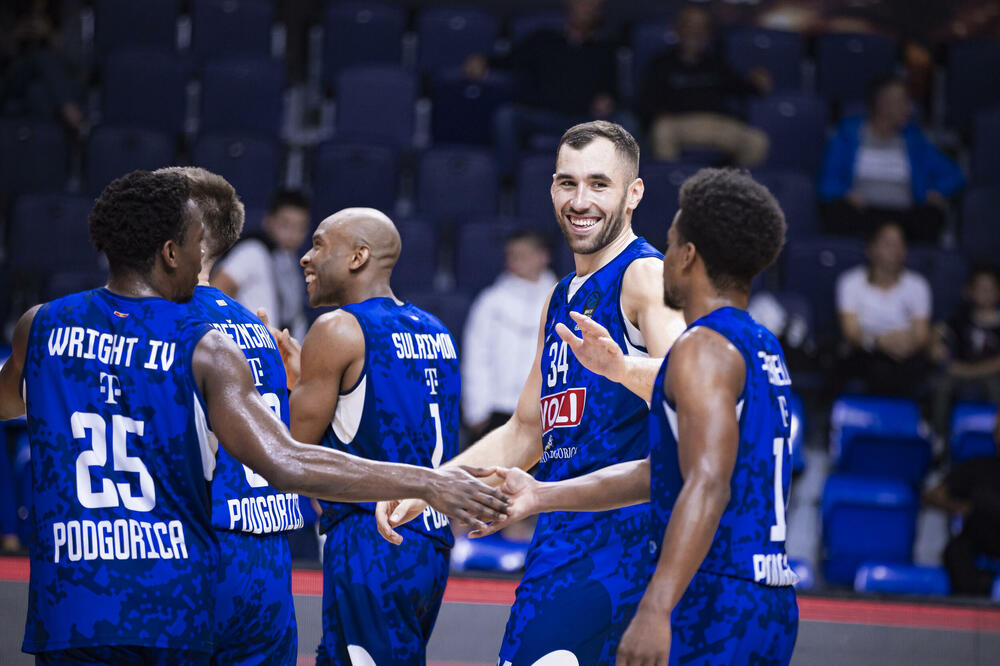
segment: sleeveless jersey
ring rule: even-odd
[[[365,361],[360,377],[351,389],[340,394],[333,421],[322,438],[323,445],[372,460],[435,467],[458,453],[460,373],[455,343],[450,333],[438,319],[409,303],[400,305],[390,298],[374,298],[341,308],[357,319],[365,338]],[[450,547],[454,542],[447,518],[429,507],[423,515],[402,527],[433,538]],[[322,503],[324,509],[321,524],[322,531],[328,531],[342,518],[354,511],[374,512],[374,504]]]
[[[61,298],[39,308],[30,330],[22,382],[28,417],[32,476],[31,569],[24,651],[36,652],[107,645],[130,645],[203,651],[211,650],[214,589],[219,558],[217,541],[211,528],[208,488],[214,457],[207,431],[204,405],[192,373],[192,353],[210,326],[192,319],[188,307],[157,298],[127,298],[102,288]]]
[[[260,476],[219,447],[214,477],[211,488],[213,525],[218,529],[257,534],[270,534],[288,531],[303,527],[304,523],[299,507],[298,495],[293,493],[279,493]],[[216,288],[199,285],[190,304],[193,314],[232,339],[246,355],[254,383],[265,402],[288,428],[290,422],[286,373],[275,341],[261,321],[245,307]]]
[[[755,322],[745,310],[728,307],[714,311],[692,323],[689,328],[706,327],[723,336],[742,354],[746,367],[744,388],[736,408],[739,419],[739,448],[730,484],[731,496],[709,551],[700,567],[701,571],[745,579],[771,586],[790,586],[798,579],[788,566],[784,547],[786,526],[785,509],[790,480],[790,380],[780,343],[767,329]],[[683,484],[678,460],[676,411],[664,394],[664,381],[669,361],[669,353],[655,381],[650,419],[651,453],[651,493],[654,539],[661,543],[674,504]]]
[[[536,477],[541,481],[556,481],[576,477],[620,462],[646,458],[649,446],[647,431],[648,407],[645,402],[622,385],[591,372],[582,366],[555,331],[556,324],[562,322],[575,332],[579,330],[568,314],[572,311],[586,314],[605,327],[624,353],[645,355],[645,348],[630,340],[620,303],[623,275],[634,259],[663,256],[642,238],[637,238],[613,260],[591,275],[571,294],[571,284],[576,274],[569,274],[554,288],[546,318],[541,363],[541,411],[543,450]],[[541,515],[538,526],[543,533],[553,530],[579,530],[589,525],[601,516],[610,517],[617,514],[616,520],[646,512],[649,508],[642,506],[601,513],[557,512]]]

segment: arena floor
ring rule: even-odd
[[[1000,605],[947,605],[888,599],[800,596],[801,627],[792,664],[805,666],[850,665],[855,666],[902,664],[910,666],[953,665],[997,666],[1000,662]],[[515,584],[511,581],[452,577],[438,624],[429,648],[429,663],[433,666],[494,666]],[[20,558],[0,558],[0,666],[32,664],[31,658],[19,652],[27,601],[27,560]],[[313,664],[312,650],[320,637],[321,571],[297,570],[293,577],[301,650],[299,664]]]

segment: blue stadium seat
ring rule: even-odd
[[[872,80],[892,73],[895,65],[896,45],[891,39],[871,34],[832,33],[819,36],[817,43],[818,93],[829,101],[842,105],[864,100],[867,85]]]
[[[834,289],[836,280],[840,273],[864,262],[864,244],[859,240],[834,237],[818,237],[813,239],[803,239],[789,242],[782,254],[783,282],[785,289],[805,296],[812,303],[817,337],[822,340],[836,338],[838,334]]]
[[[334,85],[337,76],[342,69],[353,66],[378,64],[399,66],[402,62],[402,41],[405,22],[404,10],[400,7],[374,2],[338,2],[329,4],[324,16],[323,59],[323,78],[326,85]]]
[[[400,257],[392,273],[392,284],[395,291],[411,290],[424,291],[433,289],[435,275],[437,271],[437,239],[434,226],[419,220],[412,219],[399,222],[397,226],[402,242],[402,249]]]
[[[751,100],[749,104],[748,123],[766,132],[770,140],[769,152],[763,167],[769,169],[779,169],[799,171],[810,177],[818,173],[825,147],[825,132],[827,120],[827,109],[824,101],[811,95],[793,94],[779,94]]]
[[[728,61],[733,68],[745,75],[753,68],[762,67],[771,74],[775,91],[797,91],[801,89],[801,63],[803,59],[805,40],[800,33],[753,27],[731,29],[725,36],[725,50]]]
[[[848,445],[850,439],[861,433],[910,436],[920,434],[921,417],[918,405],[913,401],[905,398],[865,395],[841,395],[833,403],[830,415],[831,440],[830,445],[834,460],[838,459]]]
[[[779,202],[786,218],[788,239],[805,239],[820,236],[820,225],[817,210],[816,191],[814,181],[803,173],[789,170],[761,170],[753,174],[756,180],[767,187]]]
[[[963,252],[972,262],[994,263],[1000,254],[1000,233],[997,233],[998,227],[996,213],[1000,208],[1000,186],[972,187],[964,194],[961,230],[961,247]]]
[[[504,240],[518,228],[512,222],[501,219],[489,219],[463,225],[458,232],[456,246],[456,282],[459,288],[471,294],[476,294],[495,280],[504,269]]]
[[[267,57],[271,55],[271,28],[274,21],[274,8],[270,0],[193,0],[192,15],[192,51],[199,62],[221,57],[246,56]]]
[[[413,145],[415,108],[417,93],[417,82],[414,75],[397,66],[372,65],[352,67],[341,71],[337,78],[336,131],[339,136],[389,144],[401,149],[408,149]]]
[[[791,470],[794,475],[805,471],[805,460],[803,449],[805,444],[807,428],[805,407],[802,398],[793,391],[790,395],[789,409],[791,420],[790,428],[791,450]]]
[[[950,580],[947,572],[943,567],[902,564],[894,562],[866,562],[857,569],[854,582],[855,591],[865,593],[923,595],[945,596],[950,594]]]
[[[47,278],[56,272],[81,272],[94,271],[99,268],[99,255],[89,239],[88,217],[93,203],[91,197],[62,194],[33,194],[20,196],[14,205],[10,222],[9,238],[11,251],[8,256],[8,266],[13,273],[20,275],[41,275]]]
[[[493,115],[497,108],[511,100],[513,89],[511,77],[501,73],[492,73],[483,81],[469,81],[460,70],[452,68],[436,76],[431,87],[432,114],[431,133],[434,142],[440,144],[469,144],[490,145],[493,141]]]
[[[788,562],[789,566],[792,570],[798,576],[799,580],[794,586],[797,590],[812,590],[815,586],[815,578],[812,567],[807,561],[790,558]]]
[[[952,43],[949,47],[947,62],[947,93],[946,118],[949,124],[963,129],[969,126],[978,110],[990,108],[1000,104],[1000,86],[996,85],[995,73],[1000,70],[1000,40],[963,40]]]
[[[993,434],[997,417],[997,406],[988,402],[974,402],[970,401],[957,403],[952,411],[951,422],[950,457],[954,465],[974,458],[997,456],[997,446],[993,438]]]
[[[529,543],[510,541],[498,533],[474,540],[464,536],[457,537],[451,553],[450,567],[454,571],[485,571],[514,573],[523,569]]]
[[[1000,105],[991,109],[978,112],[975,116],[972,147],[972,178],[974,182],[986,185],[1000,185]]]
[[[468,56],[475,53],[490,55],[494,49],[494,44],[498,35],[498,24],[492,13],[470,8],[428,8],[420,11],[417,18],[418,50],[418,68],[425,73],[434,73],[446,67],[461,66]]]
[[[516,45],[532,34],[545,30],[552,31],[563,31],[567,19],[562,11],[538,11],[529,13],[518,15],[511,18],[509,28],[510,41],[512,45]]]
[[[209,133],[199,137],[193,150],[193,165],[205,168],[226,178],[234,187],[245,204],[252,206],[267,206],[280,181],[279,172],[280,150],[276,141],[270,138],[242,136],[237,134]]]
[[[137,47],[171,52],[176,49],[177,35],[177,21],[180,9],[180,0],[145,0],[138,2],[131,0],[95,0],[93,4],[94,8],[94,38],[95,48],[99,58],[117,49],[131,49]]]
[[[852,586],[858,566],[865,562],[875,560],[887,562],[911,563],[918,507],[916,492],[904,482],[834,474],[827,478],[821,502],[823,545],[822,571],[827,582]]]
[[[457,291],[445,292],[431,291],[419,291],[405,287],[401,290],[396,292],[397,295],[439,318],[452,335],[461,348],[464,326],[472,300],[468,294]]]
[[[343,208],[361,206],[376,208],[391,216],[395,208],[399,170],[399,158],[395,148],[358,143],[333,141],[322,144],[316,149],[312,174],[313,206],[319,220]]]
[[[632,63],[632,77],[637,95],[644,80],[647,66],[656,56],[677,44],[677,36],[670,23],[645,21],[637,24],[633,29],[631,37]]]
[[[16,119],[0,119],[0,191],[12,196],[21,193],[61,190],[65,188],[69,173],[69,149],[64,129],[58,124]]]
[[[968,270],[968,263],[965,257],[959,252],[945,250],[932,246],[911,246],[908,251],[907,266],[919,272],[927,279],[931,286],[933,310],[931,318],[935,321],[945,321],[952,315],[961,303],[961,291],[955,287],[964,283]]]
[[[906,399],[877,396],[843,395],[834,402],[831,412],[831,453],[838,470],[852,475],[898,479],[915,486],[919,485],[927,471],[932,453],[931,443],[923,436],[919,408],[915,402]]]
[[[96,129],[91,133],[87,145],[85,165],[85,191],[97,195],[113,180],[135,169],[150,170],[170,166],[175,163],[175,141],[170,135],[160,132],[138,129],[103,126]]]
[[[698,171],[702,166],[685,163],[680,163],[648,161],[640,167],[640,174],[646,186],[643,198],[633,214],[633,229],[639,235],[661,250],[665,249],[667,232],[679,207],[678,197],[680,187],[684,181]]]
[[[132,126],[155,130],[175,135],[183,132],[185,128],[186,106],[186,87],[190,72],[186,61],[172,53],[141,51],[121,51],[108,55],[102,68],[102,91],[101,108],[102,122],[117,126]]]
[[[250,132],[278,136],[281,130],[285,76],[283,63],[266,57],[260,58],[220,58],[206,64],[202,80],[201,93],[201,115],[199,131]]]
[[[991,600],[994,602],[1000,602],[1000,574],[994,580],[993,587],[992,585]]]
[[[492,215],[496,213],[498,202],[498,170],[492,151],[475,148],[433,148],[426,151],[420,156],[417,174],[417,211],[422,215],[438,224],[459,225],[467,221],[470,216]]]
[[[523,156],[516,171],[517,177],[515,192],[515,210],[520,217],[530,220],[531,224],[539,228],[551,228],[555,221],[551,192],[552,179],[555,169],[555,160],[550,152]]]

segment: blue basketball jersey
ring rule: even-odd
[[[727,307],[714,311],[692,323],[688,328],[701,327],[711,329],[726,338],[743,356],[747,368],[744,388],[736,408],[739,419],[739,448],[730,484],[731,495],[710,549],[701,566],[700,571],[745,579],[771,586],[790,586],[798,579],[789,568],[785,551],[785,509],[790,483],[790,417],[789,406],[790,380],[780,343],[767,329],[755,322],[745,310]],[[654,538],[661,543],[674,504],[683,484],[678,458],[676,411],[664,394],[664,380],[669,362],[669,353],[655,381],[650,420],[651,453],[651,497]]]
[[[68,296],[44,305],[35,316],[29,335],[23,381],[31,449],[32,489],[31,571],[24,651],[36,652],[117,644],[202,651],[212,649],[213,592],[219,558],[217,541],[212,530],[208,488],[214,455],[208,438],[204,405],[192,372],[192,353],[210,326],[191,318],[188,307],[156,298],[127,298],[103,288]]]
[[[642,238],[637,238],[615,258],[579,284],[574,273],[563,278],[554,289],[546,316],[541,363],[542,386],[540,402],[543,450],[536,477],[541,481],[557,481],[575,477],[618,463],[647,457],[649,444],[647,434],[648,407],[645,401],[620,384],[593,373],[582,366],[556,332],[556,324],[561,322],[577,333],[579,328],[570,317],[570,311],[586,314],[606,328],[625,354],[647,355],[641,341],[631,339],[620,303],[623,276],[629,265],[637,259],[647,257],[663,258],[661,254]],[[542,514],[537,527],[542,532],[584,529],[599,519],[617,519],[648,511],[648,507],[642,506],[601,513],[559,512]]]
[[[279,493],[262,477],[238,461],[220,446],[211,490],[212,502],[212,521],[215,528],[255,534],[273,534],[301,528],[304,523],[299,507],[298,495],[294,493]],[[193,314],[232,339],[246,355],[254,383],[265,402],[285,425],[289,427],[289,409],[286,373],[275,341],[261,321],[245,307],[216,288],[199,285],[190,304]]]
[[[343,310],[354,316],[360,325],[365,338],[365,360],[361,375],[354,386],[340,395],[334,417],[322,440],[323,445],[373,460],[434,467],[456,455],[458,450],[460,379],[459,364],[453,337],[438,319],[409,303],[400,305],[390,298],[373,298],[361,303],[344,306]],[[423,515],[402,527],[433,538],[450,547],[454,542],[447,518],[429,507]],[[354,511],[374,512],[374,504],[323,503],[322,531],[328,531],[342,518]]]

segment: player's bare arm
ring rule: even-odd
[[[368,501],[419,497],[440,511],[464,523],[482,527],[482,521],[495,519],[502,515],[506,503],[501,493],[485,485],[463,469],[435,470],[414,466],[371,461],[323,447],[305,444],[294,440],[281,422],[266,405],[254,387],[245,358],[233,342],[221,333],[213,331],[205,335],[196,347],[193,357],[195,379],[205,399],[212,429],[225,449],[238,460],[263,476],[278,490],[299,493],[332,501]],[[471,470],[482,475],[488,471]]]
[[[636,260],[627,269],[623,279],[621,305],[625,315],[641,332],[646,342],[649,358],[626,356],[604,327],[584,315],[576,313],[571,315],[580,327],[579,337],[562,324],[557,324],[556,331],[571,348],[579,361],[589,370],[622,384],[638,396],[648,401],[652,395],[653,385],[663,359],[685,327],[682,313],[664,306],[662,286],[663,265],[660,259],[650,257]]]
[[[40,306],[35,306],[23,314],[16,325],[13,335],[11,356],[0,369],[0,421],[19,417],[25,413],[25,405],[21,392],[21,377],[24,365],[30,328],[35,316]]]
[[[746,369],[742,355],[722,336],[706,328],[694,328],[679,339],[672,353],[665,380],[665,395],[676,404],[678,453],[683,486],[675,504],[665,533],[656,571],[649,584],[636,614],[624,636],[618,652],[618,664],[667,663],[671,635],[670,616],[708,552],[730,495],[730,482],[739,446],[739,424],[736,408],[744,384]]]
[[[442,466],[466,465],[481,468],[508,467],[526,470],[538,462],[542,454],[540,402],[542,380],[540,366],[544,337],[544,319],[551,296],[551,292],[543,308],[540,322],[536,352],[531,371],[521,392],[515,412],[505,424],[489,433],[456,457]],[[380,534],[389,541],[398,544],[402,542],[402,536],[392,528],[410,521],[421,513],[425,505],[417,501],[404,502],[380,502],[376,508],[376,518]],[[483,480],[497,487],[505,481],[502,477],[494,475]]]

